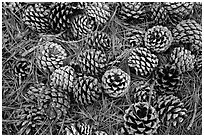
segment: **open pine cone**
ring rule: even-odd
[[[46,119],[46,115],[36,106],[33,104],[23,104],[21,108],[16,110],[16,115],[17,120],[19,120],[16,125],[20,128],[19,129],[18,134],[21,135],[30,135],[39,134],[40,128],[42,129],[44,128],[42,128]]]
[[[14,67],[14,74],[17,78],[19,80],[19,84],[26,79],[29,74],[30,74],[31,70],[31,63],[27,60],[24,58],[23,58],[18,61],[16,63]]]
[[[146,102],[137,102],[139,103],[132,104],[126,111],[124,117],[123,117],[125,122],[124,123],[123,131],[121,132],[125,132],[123,134],[135,135],[138,134],[149,135],[157,133],[157,130],[159,126],[159,117],[154,107],[153,107]]]
[[[49,21],[48,14],[49,16],[49,9],[48,9],[44,6],[40,4],[35,4],[33,5],[29,5],[25,10],[23,13],[23,15],[22,19],[27,26],[31,28],[31,29],[40,33],[44,33],[50,31],[51,27]]]
[[[145,34],[145,39],[144,37],[145,45],[145,46],[153,52],[159,53],[164,52],[170,47],[173,40],[173,38],[171,32],[167,27],[159,26],[155,26],[147,30],[147,32]]]
[[[87,39],[85,42],[85,44],[88,48],[93,49],[104,51],[106,53],[108,53],[111,49],[112,51],[112,43],[111,38],[108,34],[103,32],[98,31],[94,33],[89,37]]]
[[[62,119],[67,116],[68,112],[68,110],[70,107],[70,94],[69,96],[68,92],[64,91],[60,88],[57,89],[53,87],[50,87],[42,93],[41,93],[39,102],[40,106],[40,108],[44,110],[47,116],[51,119]]]
[[[64,59],[68,58],[67,57],[67,54],[64,48],[60,45],[56,43],[48,41],[46,41],[44,42],[39,44],[38,47],[39,45],[36,56],[37,62],[38,67],[42,69],[43,71],[48,72],[52,72],[56,69],[62,66],[63,64]]]
[[[179,22],[188,18],[189,18],[189,15],[191,15],[193,11],[193,9],[194,3],[192,2],[165,2],[164,1],[163,6],[166,10],[168,14],[169,21],[174,25],[179,23]]]
[[[105,55],[102,51],[93,49],[89,49],[84,51],[79,54],[78,58],[77,62],[78,60],[79,65],[81,68],[82,72],[88,75],[94,76],[95,77],[100,76],[104,73],[106,66],[107,60],[106,53]]]
[[[192,71],[190,70],[194,69],[195,60],[195,56],[191,53],[192,52],[188,50],[183,47],[177,47],[176,49],[175,47],[171,54],[170,59],[171,64],[175,65],[181,72],[182,73],[189,71]]]
[[[67,126],[65,130],[68,132],[65,134],[70,135],[92,135],[92,126],[83,122],[78,122],[74,123],[71,123],[68,127]]]
[[[152,4],[150,9],[149,18],[150,22],[151,20],[151,24],[155,26],[156,25],[167,25],[164,23],[167,23],[167,12],[166,10],[161,3],[157,2],[156,2]]]
[[[200,55],[196,58],[195,63],[195,70],[198,71],[202,71],[202,55]]]
[[[57,32],[55,33],[60,33],[61,31],[68,30],[71,28],[71,18],[72,18],[77,15],[82,14],[83,14],[84,10],[84,9],[79,7],[81,7],[81,4],[77,2],[78,3],[66,2],[55,2],[50,8],[49,17],[49,21],[51,25],[52,31]]]
[[[191,20],[182,20],[172,31],[172,32],[174,39],[175,43],[182,43],[187,46],[190,45],[190,47],[186,47],[186,48],[191,50],[192,52],[196,54],[200,54],[202,51],[202,29],[201,25],[196,22],[197,21]],[[188,44],[189,43],[191,44]]]
[[[66,91],[69,92],[71,92],[73,87],[73,83],[75,75],[74,70],[72,67],[68,66],[63,66],[65,67],[61,67],[55,70],[50,77],[51,81],[50,85],[56,88],[61,88]]]
[[[105,93],[109,95],[108,96],[115,98],[124,96],[125,93],[128,92],[129,87],[130,83],[130,75],[129,75],[125,72],[122,70],[118,68],[112,68],[114,69],[107,70],[104,74],[102,78],[102,85]]]
[[[57,119],[62,118],[67,115],[68,111],[68,110],[70,107],[70,96],[67,91],[65,91],[60,88],[57,89],[53,87],[49,87],[42,83],[38,84],[36,84],[30,87],[29,88],[27,92],[25,94],[26,98],[31,102],[31,101],[37,104],[38,104],[39,109],[45,114],[46,114],[49,119]]]
[[[173,126],[177,126],[179,122],[180,123],[184,121],[184,120],[187,116],[187,111],[184,107],[184,104],[176,97],[172,95],[167,95],[169,96],[164,95],[166,96],[160,96],[158,99],[155,107],[158,112],[161,123],[167,126],[170,126],[172,124]]]
[[[158,95],[169,94],[175,94],[178,89],[180,88],[181,82],[181,75],[180,71],[176,68],[176,66],[168,64],[167,64],[165,65],[164,65],[158,68],[157,72],[156,70],[155,86],[156,87],[154,87]]]
[[[108,22],[110,19],[112,14],[110,9],[108,5],[106,3],[102,2],[95,2],[86,6],[86,15],[95,19],[99,28],[103,28]]]
[[[99,81],[95,78],[91,76],[89,76],[83,75],[85,76],[80,76],[74,81],[74,85],[73,92],[75,101],[81,105],[90,105],[97,101],[98,101],[98,100],[101,96],[102,91],[101,90],[99,85]]]
[[[97,24],[94,18],[92,17],[88,17],[90,16],[79,14],[81,15],[78,15],[72,18],[71,23],[72,27],[71,28],[71,32],[73,36],[74,41],[75,40],[79,40],[94,32],[96,30],[97,26]]]
[[[148,75],[157,67],[158,63],[158,59],[156,55],[151,53],[151,51],[144,47],[137,47],[133,49],[132,50],[128,58],[128,66],[129,66],[131,71],[135,74],[141,76],[146,76]]]
[[[135,87],[133,93],[134,91],[134,102],[148,102],[153,106],[156,100],[156,93],[154,89],[152,88],[151,90],[151,85],[148,83],[144,81],[142,81],[139,85]]]
[[[127,33],[124,34],[124,36],[125,44],[130,45],[133,47],[137,47],[143,45],[144,43],[144,35],[145,35],[144,31],[143,31],[136,29],[129,29],[128,28]]]
[[[143,2],[120,2],[119,5],[117,13],[117,15],[120,19],[125,21],[126,22],[130,22],[134,20],[138,22],[139,23],[143,23],[146,19],[147,15],[146,12],[147,12],[146,8],[147,8],[145,3]]]

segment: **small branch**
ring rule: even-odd
[[[112,14],[110,19],[107,23],[103,28],[101,31],[101,32],[104,31],[107,26],[108,26],[115,16],[117,11],[118,6],[116,6],[114,11],[113,14]]]
[[[37,50],[38,46],[35,46],[26,51],[22,54],[22,57],[24,57],[35,50],[36,48]]]
[[[150,90],[150,94],[149,92],[150,96],[149,94],[149,101],[148,99],[149,104],[151,104],[151,100],[154,88],[155,84],[155,80],[151,85]]]
[[[187,128],[187,130],[191,130],[190,129],[192,126],[196,117],[197,109],[197,102],[195,102],[194,107],[194,111],[193,116],[189,125]]]

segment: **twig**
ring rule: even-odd
[[[154,88],[155,84],[155,81],[154,81],[151,86],[150,89],[149,98],[148,102],[150,103],[148,104],[151,104],[151,100]]]
[[[193,116],[189,125],[187,128],[187,130],[191,130],[190,129],[192,126],[196,117],[197,109],[197,101],[196,101],[194,105],[194,111]],[[197,98],[199,97],[196,97],[196,100],[198,100]]]
[[[104,31],[107,26],[108,26],[115,16],[118,8],[118,6],[116,6],[115,10],[111,16],[110,20],[108,21],[106,25],[105,25],[101,31],[101,32]]]
[[[35,46],[31,48],[22,54],[22,57],[24,57],[28,54],[32,52],[37,48],[39,47],[37,46]]]

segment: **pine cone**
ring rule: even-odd
[[[144,45],[144,32],[140,30],[134,29],[129,29],[128,28],[127,33],[124,34],[125,44],[130,45],[133,47],[137,47],[143,45]]]
[[[191,53],[192,52],[188,50],[183,47],[177,47],[176,49],[175,47],[171,54],[170,60],[171,64],[174,64],[181,72],[182,73],[189,71],[192,71],[190,70],[194,69],[195,60],[195,56]]]
[[[88,75],[94,76],[98,77],[96,76],[101,76],[105,70],[106,66],[107,59],[106,58],[106,54],[102,53],[102,51],[93,49],[88,49],[90,50],[86,50],[80,53],[82,54],[79,54],[78,59],[79,64],[82,70],[82,72]]]
[[[150,9],[150,15],[149,13],[150,18],[149,16],[152,25],[154,26],[159,25],[166,25],[167,21],[167,12],[165,8],[160,4],[162,3],[156,2],[154,3],[153,3]]]
[[[148,75],[157,67],[158,63],[158,59],[156,55],[151,53],[147,48],[143,47],[137,47],[135,48],[131,51],[129,56],[128,59],[128,67],[129,65],[131,72],[132,70],[134,74],[141,76],[146,76]]]
[[[200,25],[193,20],[185,20],[181,22],[172,30],[172,32],[173,36],[176,43],[191,43],[189,49],[190,47],[190,50],[194,53],[198,54],[202,52],[202,29],[201,25]],[[185,44],[187,45],[189,44]]]
[[[176,66],[168,64],[165,65],[160,67],[159,67],[157,71],[156,72],[156,76],[155,81],[156,79],[155,88],[155,89],[158,95],[169,94],[175,94],[178,89],[180,88],[181,82],[181,76],[179,71],[176,67]]]
[[[43,42],[45,43],[41,43],[37,46],[39,46],[36,57],[37,61],[37,66],[46,72],[52,72],[56,69],[62,66],[63,64],[63,60],[66,59],[67,55],[66,51],[65,50],[62,46],[56,43],[48,41]]]
[[[38,103],[40,99],[40,95],[47,90],[48,90],[47,86],[45,84],[41,83],[36,83],[38,84],[31,85],[28,89],[24,94],[25,98],[26,98],[27,102],[31,102],[37,104],[38,104]]]
[[[18,61],[16,63],[14,67],[14,74],[17,78],[19,80],[19,84],[21,84],[23,80],[24,81],[30,73],[32,68],[30,67],[32,67],[30,62],[24,58],[23,58]]]
[[[105,93],[109,95],[108,96],[115,98],[124,96],[126,92],[128,92],[129,87],[130,83],[130,75],[129,75],[125,72],[122,70],[118,68],[112,68],[114,69],[107,70],[103,76],[102,79],[102,85]]]
[[[201,71],[202,73],[202,55],[200,55],[196,58],[195,63],[195,70],[197,71]]]
[[[92,133],[92,129],[91,125],[89,125],[83,122],[75,122],[77,123],[72,123],[68,128],[67,126],[65,130],[67,131],[67,135],[91,135]]]
[[[103,52],[108,53],[111,49],[112,51],[112,43],[111,39],[109,35],[103,32],[98,31],[94,33],[93,32],[93,36],[92,34],[90,38],[89,36],[85,42],[86,46],[91,49],[92,48],[98,50],[105,51]]]
[[[60,88],[57,89],[53,87],[48,87],[44,84],[42,83],[38,83],[40,84],[36,84],[30,87],[29,88],[27,92],[25,94],[26,98],[30,101],[32,101],[37,104],[38,104],[40,110],[45,114],[51,119],[57,119],[62,118],[62,117],[67,115],[68,110],[70,107],[70,96],[68,92],[64,91]]]
[[[171,23],[176,24],[185,19],[189,18],[189,15],[192,14],[193,10],[193,6],[194,6],[193,2],[164,2],[163,5],[163,7],[167,10],[170,22],[173,22]]]
[[[51,26],[50,25],[48,17],[49,11],[49,9],[47,9],[43,6],[40,4],[35,4],[33,5],[29,5],[24,12],[23,15],[22,19],[27,26],[31,28],[31,29],[40,33],[44,33],[49,31]]]
[[[75,6],[75,4],[68,2],[57,2],[51,7],[49,15],[49,21],[51,25],[52,30],[57,33],[59,33],[60,32],[68,29],[69,30],[71,26],[71,18],[73,18],[75,16],[83,13],[83,9],[78,8],[76,5],[78,5],[77,3]]]
[[[187,116],[187,111],[184,107],[184,104],[176,97],[172,95],[167,95],[169,96],[164,95],[166,96],[160,96],[155,107],[158,112],[161,123],[167,126],[170,126],[172,124],[173,126],[177,126],[177,124],[183,122],[183,121]]]
[[[118,12],[117,14],[120,19],[125,21],[126,22],[130,23],[131,21],[136,20],[138,24],[139,23],[143,23],[146,19],[147,14],[145,13],[147,12],[146,5],[144,2],[122,2],[120,3],[119,4],[119,8],[117,12]]]
[[[151,90],[151,85],[148,83],[144,81],[140,84],[140,85],[135,87],[134,90],[134,102],[148,102],[152,105],[154,105],[156,100],[156,93],[154,89],[152,88]],[[150,101],[152,102],[149,102]]]
[[[87,76],[83,75],[85,76],[79,76],[74,82],[73,94],[74,94],[75,101],[81,105],[89,105],[95,102],[96,100],[97,102],[100,97],[101,91],[101,90],[99,86],[99,81],[95,78],[91,76]]]
[[[55,70],[50,77],[51,81],[50,85],[56,88],[61,88],[66,91],[69,92],[71,92],[72,91],[74,78],[75,77],[74,70],[72,67],[68,66],[63,66],[65,67],[61,67]]]
[[[88,4],[90,3],[88,2],[69,2],[69,4],[72,8],[80,11],[83,12]]]
[[[22,108],[16,110],[17,117],[16,115],[17,120],[19,120],[16,125],[16,126],[20,128],[18,132],[19,135],[33,135],[40,131],[38,130],[41,128],[42,130],[42,127],[46,119],[46,115],[37,107],[35,105],[31,104],[25,105],[25,103],[22,107]]]
[[[72,26],[71,31],[73,35],[73,39],[76,40],[82,39],[82,38],[87,36],[88,34],[92,33],[96,30],[97,26],[97,24],[94,18],[86,16],[87,15],[77,15],[79,16],[75,16],[71,21]]]
[[[128,134],[133,135],[138,134],[142,134],[146,135],[155,134],[157,131],[158,126],[159,128],[159,117],[154,107],[153,107],[146,102],[139,102],[134,104],[133,104],[124,112],[126,112],[123,118],[124,118],[124,129],[126,130]]]
[[[40,109],[42,109],[50,119],[63,119],[63,117],[66,117],[68,113],[68,109],[70,108],[70,96],[68,92],[64,91],[60,88],[57,89],[53,87],[49,88],[48,88],[40,94],[39,105],[40,103]]]
[[[102,2],[96,2],[87,6],[86,7],[86,15],[95,19],[97,23],[97,25],[101,28],[102,28],[107,24],[110,19],[112,14],[110,9],[108,5],[106,3]]]
[[[100,131],[98,130],[94,132],[93,135],[109,135],[104,131]]]
[[[170,47],[173,40],[173,38],[171,32],[172,31],[169,31],[167,27],[159,26],[155,26],[147,30],[147,32],[145,34],[145,39],[144,37],[145,45],[145,46],[153,52],[159,53],[164,52]]]
[[[79,62],[76,61],[78,60],[73,60],[69,63],[69,67],[70,65],[74,70],[75,74],[78,76],[82,74],[82,70],[80,66]]]

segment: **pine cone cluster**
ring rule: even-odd
[[[30,100],[35,101],[38,105],[37,107],[45,114],[51,119],[56,119],[61,118],[67,114],[68,113],[68,109],[70,106],[70,96],[67,91],[65,91],[60,88],[49,87],[46,85],[42,83],[29,87],[29,89],[25,94],[25,95],[29,101]]]
[[[18,134],[40,134],[41,130],[45,130],[49,123],[60,125],[60,129],[68,135],[104,135],[112,133],[106,126],[100,126],[104,123],[108,124],[115,119],[119,122],[112,127],[120,129],[117,134],[137,135],[135,134],[150,135],[159,134],[158,132],[160,127],[177,126],[187,119],[187,108],[178,95],[182,88],[183,76],[193,71],[201,70],[202,64],[202,32],[201,25],[191,18],[193,11],[194,3],[188,2],[146,2],[120,2],[116,3],[102,2],[52,2],[47,4],[41,3],[27,3],[21,10],[23,23],[30,28],[32,33],[40,33],[39,39],[32,48],[28,50],[26,47],[21,48],[29,51],[23,58],[34,55],[34,61],[22,60],[18,61],[13,68],[14,75],[21,81],[18,86],[30,76],[32,80],[27,82],[20,92],[23,97],[18,93],[21,106],[16,112],[17,126],[19,130]],[[14,12],[20,7],[17,3],[13,3],[14,5],[8,6],[4,5]],[[100,107],[100,115],[107,115],[101,120],[96,119],[96,110]],[[113,105],[116,108],[112,118],[108,117]],[[83,121],[91,118],[96,123],[88,124]],[[103,113],[103,109],[109,107],[111,101],[111,108]],[[42,75],[36,74],[36,70],[43,72]],[[86,114],[91,107],[92,113]],[[123,117],[119,113],[123,112]],[[121,116],[121,121],[117,120]],[[139,85],[135,84],[139,81]]]

